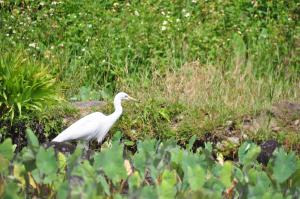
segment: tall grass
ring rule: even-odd
[[[178,68],[187,63],[197,60],[202,64],[211,63],[211,67],[220,67],[224,71],[229,70],[237,46],[242,57],[243,66],[251,64],[255,77],[268,76],[289,80],[299,77],[299,52],[296,47],[299,40],[299,15],[297,11],[299,4],[297,0],[271,2],[261,1],[243,1],[239,2],[225,1],[169,1],[145,1],[141,2],[133,1],[129,2],[123,1],[64,1],[54,2],[47,0],[42,2],[36,1],[24,2],[20,3],[7,1],[1,4],[1,26],[0,35],[7,43],[6,47],[22,44],[27,48],[31,55],[36,57],[42,63],[51,64],[53,74],[58,76],[65,86],[66,94],[69,97],[77,93],[82,85],[110,94],[119,89],[117,84],[135,82],[152,78],[153,73],[161,73]]]

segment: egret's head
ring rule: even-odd
[[[127,93],[123,92],[119,92],[116,96],[115,99],[124,100],[128,100],[139,101],[134,98],[130,97]]]

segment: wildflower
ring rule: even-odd
[[[166,26],[162,26],[161,29],[163,31],[164,31],[168,28]]]
[[[178,18],[177,17],[176,22],[180,22],[180,19]]]
[[[163,21],[163,25],[167,25],[169,23],[167,21]]]
[[[84,52],[87,50],[84,48],[82,48],[81,51]]]
[[[191,14],[187,12],[187,13],[184,14],[185,17],[190,17],[191,15]]]
[[[197,3],[197,0],[192,0],[192,3]]]
[[[35,43],[31,43],[30,42],[29,47],[36,48],[37,46],[37,44]]]
[[[134,14],[137,16],[139,16],[139,12],[136,10],[135,9]]]

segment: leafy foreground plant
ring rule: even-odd
[[[163,143],[156,140],[146,140],[138,142],[136,153],[131,154],[124,150],[124,144],[120,142],[121,134],[117,133],[107,147],[94,153],[89,160],[83,158],[82,147],[79,145],[72,155],[65,155],[59,152],[55,153],[53,148],[46,149],[39,144],[32,131],[27,130],[28,146],[19,153],[14,155],[14,147],[9,138],[0,145],[0,159],[1,163],[0,170],[1,175],[0,182],[0,196],[6,198],[19,198],[36,196],[40,198],[149,198],[298,198],[300,194],[300,159],[292,152],[287,153],[280,147],[274,154],[267,167],[260,166],[256,159],[261,150],[255,143],[245,142],[239,149],[239,158],[238,162],[224,161],[220,156],[216,162],[212,156],[212,145],[207,143],[204,148],[198,148],[196,152],[191,151],[193,140],[185,149],[178,146],[171,140]]]

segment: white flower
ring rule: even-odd
[[[119,5],[120,4],[116,2],[112,5],[115,7],[118,7]]]
[[[139,12],[136,10],[135,9],[134,14],[137,16],[139,16]]]
[[[85,52],[87,50],[84,48],[80,50],[83,52]]]
[[[55,1],[54,1],[50,4],[54,5],[59,4]]]
[[[192,0],[192,3],[197,3],[197,0]]]
[[[192,15],[189,13],[185,13],[184,16],[186,17],[190,17]]]
[[[178,18],[177,17],[176,22],[180,22],[180,19]]]
[[[165,12],[163,11],[160,13],[163,15],[165,15]]]
[[[163,31],[164,31],[168,28],[166,26],[162,26],[161,29]]]
[[[36,48],[37,46],[37,44],[35,43],[31,43],[30,42],[29,47]]]
[[[163,25],[167,25],[169,23],[167,21],[163,21]]]

